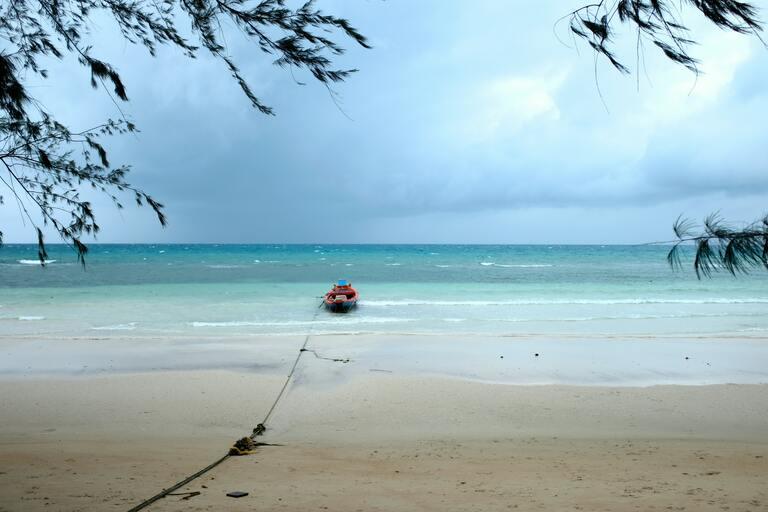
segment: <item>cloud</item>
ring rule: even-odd
[[[556,121],[560,119],[560,112],[554,95],[563,83],[567,75],[564,71],[552,72],[539,75],[511,75],[498,78],[482,84],[473,93],[469,111],[465,113],[465,119],[461,124],[465,126],[461,136],[466,140],[483,141],[499,137],[510,137],[515,135],[533,121]]]
[[[703,27],[697,36],[701,44],[706,50],[701,57],[700,70],[701,74],[696,76],[682,69],[675,70],[671,73],[662,73],[654,78],[654,86],[645,97],[643,114],[647,122],[655,124],[674,121],[690,116],[719,103],[727,93],[739,68],[749,61],[755,49],[755,42],[739,34],[727,33],[720,31],[715,32],[711,27]]]
[[[94,46],[99,56],[116,63],[125,80],[131,101],[125,108],[142,132],[108,141],[114,162],[132,162],[134,182],[168,205],[170,228],[161,231],[148,212],[116,212],[102,199],[94,198],[104,241],[291,242],[451,241],[516,242],[543,241],[644,241],[668,237],[669,225],[682,210],[696,218],[716,209],[748,217],[747,204],[758,218],[761,194],[768,192],[768,175],[764,155],[768,134],[760,124],[768,113],[768,97],[764,91],[768,54],[756,41],[697,24],[693,27],[704,74],[697,79],[650,50],[646,56],[650,84],[641,70],[641,86],[602,63],[597,68],[598,90],[592,54],[582,47],[581,55],[557,42],[551,24],[567,10],[558,2],[525,7],[501,0],[472,4],[455,0],[435,7],[424,3],[320,1],[324,11],[349,17],[375,44],[371,52],[350,46],[338,66],[361,70],[337,88],[339,107],[312,78],[283,71],[236,38],[228,44],[261,99],[278,112],[273,119],[254,112],[222,66],[210,57],[191,61],[164,49],[155,60],[101,31]],[[68,62],[50,67],[54,81],[39,90],[42,101],[74,126],[83,126],[115,112],[110,100],[98,91],[90,91],[83,70]],[[8,240],[32,240],[27,226],[20,225],[14,203],[6,201],[0,220]]]

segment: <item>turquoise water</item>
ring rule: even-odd
[[[6,339],[27,337],[72,339],[195,338],[225,341],[228,336],[346,333],[447,333],[465,335],[543,336],[565,338],[569,336],[624,337],[660,336],[710,338],[758,338],[768,331],[768,274],[758,271],[749,276],[734,278],[726,274],[699,281],[689,266],[682,271],[672,271],[665,260],[667,247],[641,246],[512,246],[244,245],[93,245],[83,270],[66,246],[49,247],[49,264],[43,269],[36,262],[36,245],[7,245],[0,248],[0,335]],[[320,297],[339,277],[351,280],[363,298],[357,310],[343,317],[319,310]]]

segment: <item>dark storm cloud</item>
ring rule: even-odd
[[[146,213],[117,213],[101,200],[97,202],[106,241],[455,241],[631,241],[633,226],[655,224],[659,228],[640,232],[636,236],[661,238],[680,209],[699,217],[712,207],[744,214],[740,206],[768,192],[764,153],[768,136],[759,124],[768,112],[768,97],[764,92],[768,54],[758,43],[696,25],[705,72],[695,85],[690,74],[653,55],[647,56],[651,83],[642,86],[605,68],[598,72],[605,103],[596,92],[591,55],[563,47],[552,34],[552,24],[567,8],[558,1],[546,7],[512,8],[507,1],[485,2],[479,7],[457,2],[437,9],[423,2],[325,2],[319,4],[327,11],[347,16],[374,42],[374,51],[351,48],[339,65],[362,70],[339,87],[339,107],[322,86],[276,68],[237,38],[228,42],[259,97],[277,110],[273,119],[254,112],[224,69],[209,58],[189,62],[166,50],[156,60],[103,34],[95,34],[102,50],[122,72],[132,101],[125,108],[142,133],[110,141],[113,159],[134,165],[133,180],[167,204],[171,225],[162,232]],[[97,122],[115,107],[102,93],[87,91],[85,72],[70,65],[53,66],[55,87],[41,88],[42,99],[73,125]],[[6,226],[14,214],[6,207],[0,219]],[[11,238],[26,238],[26,230],[12,228]],[[525,223],[526,229],[509,232],[510,223]],[[616,218],[615,226],[600,219]]]

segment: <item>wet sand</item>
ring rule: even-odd
[[[614,387],[668,384],[702,385],[727,383],[748,384],[768,383],[768,337],[753,334],[728,337],[703,337],[660,335],[627,336],[595,333],[591,335],[529,336],[367,334],[311,336],[310,347],[323,357],[349,359],[350,363],[340,367],[321,363],[322,359],[310,359],[302,364],[315,384],[335,384],[358,375],[368,375],[371,370],[393,371],[398,375],[431,375],[517,385],[544,384],[587,385]],[[28,338],[0,337],[0,377],[95,376],[122,373],[228,369],[266,375],[285,375],[306,336],[258,336],[228,335],[221,337],[146,336],[114,331],[107,335],[73,338],[54,336]]]
[[[653,386],[641,387],[543,385],[526,386],[479,382],[454,377],[400,372],[395,368],[351,372],[348,365],[313,358],[300,365],[296,378],[274,415],[264,441],[281,445],[260,448],[256,454],[229,460],[185,489],[202,493],[184,501],[180,495],[166,498],[148,510],[651,510],[768,510],[768,385]],[[188,370],[94,376],[5,378],[0,381],[0,510],[125,510],[212,461],[260,421],[283,382],[279,371]],[[251,493],[238,501],[224,495],[234,489]]]

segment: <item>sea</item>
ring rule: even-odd
[[[470,340],[478,335],[557,339],[573,337],[612,338],[761,339],[768,333],[768,272],[761,270],[735,277],[723,272],[698,280],[688,251],[681,270],[671,269],[666,259],[668,246],[568,245],[341,245],[91,244],[85,267],[79,264],[72,249],[63,245],[49,245],[47,265],[40,266],[36,244],[6,244],[0,247],[0,339],[71,339],[86,340],[191,339],[224,340],[229,337],[343,334],[385,334],[456,335]],[[347,314],[332,314],[321,308],[321,296],[339,279],[350,280],[360,293],[359,307]]]

